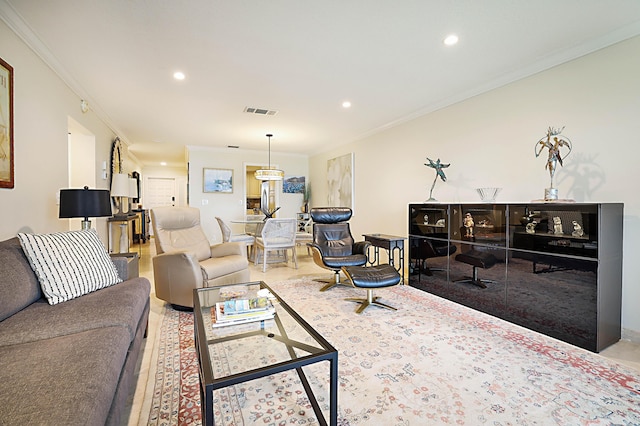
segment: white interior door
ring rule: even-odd
[[[150,210],[155,207],[166,206],[176,206],[176,178],[151,177],[145,178],[145,207]],[[150,235],[153,235],[153,227],[151,226],[149,230]]]

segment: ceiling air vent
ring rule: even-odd
[[[271,116],[276,115],[278,111],[274,110],[270,110],[262,108],[249,107],[245,107],[244,112],[254,114],[263,115],[267,115]]]

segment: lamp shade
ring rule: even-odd
[[[272,169],[270,159],[271,152],[270,151],[270,141],[273,134],[265,134],[268,138],[269,143],[268,147],[269,157],[269,163],[267,169],[260,169],[256,170],[254,175],[256,179],[263,181],[279,181],[283,180],[284,176],[284,171],[277,169]]]
[[[111,192],[111,197],[129,197],[130,191],[129,183],[129,179],[127,175],[123,174],[116,173],[112,175]]]
[[[255,171],[254,175],[256,179],[263,181],[276,180],[276,181],[283,180],[284,176],[284,171],[277,169],[259,169]]]
[[[109,190],[91,190],[86,187],[83,189],[64,189],[60,191],[59,218],[70,218],[81,217],[86,219],[90,217],[104,217],[112,215]]]
[[[135,199],[139,198],[138,195],[138,184],[137,179],[133,178],[129,178],[129,198]]]

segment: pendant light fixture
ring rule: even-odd
[[[265,134],[268,138],[269,143],[268,147],[269,151],[268,169],[259,169],[255,171],[255,178],[262,181],[279,181],[283,180],[284,176],[284,171],[277,169],[272,169],[270,162],[270,140],[273,135],[271,134]]]

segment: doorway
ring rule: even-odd
[[[266,168],[264,164],[244,164],[245,187],[245,199],[246,211],[245,213],[247,217],[264,216],[262,209],[264,207],[270,211],[274,210],[278,203],[278,186],[276,181],[269,181],[263,182],[256,179],[254,174],[257,169]]]

